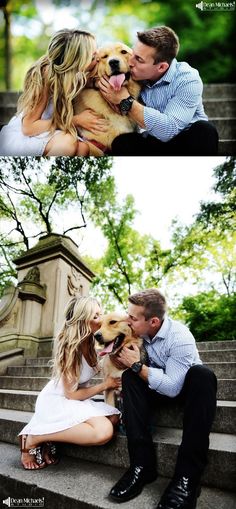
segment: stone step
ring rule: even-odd
[[[236,401],[236,380],[234,379],[218,379],[218,387],[217,396],[218,400]]]
[[[223,341],[215,341],[197,342],[196,344],[199,352],[201,352],[204,350],[222,350],[220,349],[229,350],[236,350],[236,340],[227,340]]]
[[[21,376],[25,377],[27,376],[34,377],[32,376],[41,377],[50,377],[51,375],[51,368],[48,366],[10,366],[7,370],[7,376]]]
[[[208,362],[223,361],[232,362],[236,362],[236,348],[227,348],[227,352],[226,349],[222,347],[217,348],[218,345],[216,345],[215,350],[211,349],[207,350],[206,348],[201,350],[198,348],[202,361],[205,362],[210,361]],[[48,367],[51,360],[50,358],[46,358],[40,357],[42,358],[35,359],[29,358],[25,360],[25,366],[41,366]]]
[[[230,140],[230,139],[228,140],[219,140],[219,142],[218,155],[225,156],[231,156],[236,154],[236,139]]]
[[[219,84],[204,84],[203,91],[203,98],[206,99],[227,99],[225,98],[231,99],[236,98],[236,85],[231,83],[221,83]],[[0,91],[0,105],[5,104],[11,103],[16,104],[17,101],[21,92],[17,91]]]
[[[6,350],[1,350],[0,355],[0,361],[4,359],[8,359],[12,357],[20,355],[23,358],[24,349],[22,348],[14,348],[16,349]],[[1,347],[2,349],[2,346]]]
[[[209,118],[216,117],[236,117],[236,98],[232,99],[223,99],[217,98],[219,99],[208,99],[204,100],[204,107],[205,111]]]
[[[37,358],[26,358],[25,361],[25,365],[28,366],[48,366],[50,361],[53,359],[49,357],[39,357]]]
[[[16,114],[16,106],[14,105],[11,105],[7,106],[0,106],[0,115],[1,123],[3,124],[7,124],[12,117]]]
[[[234,435],[211,433],[210,438],[209,461],[203,480],[203,484],[214,486],[225,489],[234,489],[234,481],[236,453],[236,444]],[[62,455],[91,461],[97,464],[101,464],[110,465],[116,467],[128,467],[129,461],[128,456],[126,435],[122,434],[118,434],[109,443],[104,446],[87,447],[77,446],[73,444],[60,444],[60,451]],[[173,475],[174,467],[176,461],[177,449],[181,441],[182,431],[175,428],[162,428],[160,427],[155,429],[153,436],[157,457],[158,471],[159,475],[170,477]],[[18,434],[29,419],[24,417],[24,412],[13,412],[0,410],[0,441],[14,444],[18,443]]]
[[[221,433],[234,434],[236,429],[236,401],[217,400],[217,406],[215,418],[212,427],[212,431],[217,433]],[[171,401],[164,403],[159,407],[158,411],[154,412],[152,423],[155,426],[169,427],[169,428],[173,427],[181,429],[183,420],[183,407],[178,403],[174,403]]]
[[[34,412],[35,404],[39,391],[32,391],[8,389],[0,389],[0,408],[5,409],[21,410],[29,412]],[[231,434],[235,433],[236,425],[236,402],[232,401],[226,401],[218,400],[217,405],[216,416],[213,425],[212,430],[218,433],[225,433]],[[153,425],[157,425],[162,426],[182,428],[183,411],[180,404],[174,404],[171,400],[170,404],[166,403],[161,405],[158,411],[154,414]],[[93,398],[96,400],[102,400],[103,396]]]
[[[207,365],[210,369],[212,369],[217,377],[217,378],[230,379],[236,379],[236,362],[208,362]]]
[[[230,117],[226,118],[220,117],[215,117],[210,119],[212,123],[216,128],[218,132],[220,141],[221,140],[228,140],[226,139],[232,140],[236,138],[236,119]]]
[[[0,92],[0,106],[11,105],[15,106],[16,107],[17,102],[20,95],[20,92],[16,91],[7,91],[3,92]]]
[[[236,350],[236,340],[226,340],[224,341],[215,341],[197,342],[196,344],[199,352],[201,352],[207,350]],[[32,366],[47,365],[48,363],[51,359],[51,357],[40,357],[36,358],[26,358],[24,363],[28,366]]]
[[[20,467],[19,460],[19,451],[16,446],[8,444],[0,444],[0,479],[1,489],[0,494],[2,499],[15,498],[41,499],[42,504],[45,509],[113,509],[118,505],[108,500],[108,494],[111,488],[123,474],[124,469],[105,465],[95,466],[93,462],[64,457],[58,465],[37,472],[27,471]],[[168,478],[158,477],[154,483],[145,486],[142,493],[134,499],[122,504],[123,509],[152,509],[156,506],[168,482]],[[230,492],[212,488],[203,487],[197,505],[198,509],[235,509],[235,495]]]
[[[14,348],[16,349],[9,350],[5,350],[1,351],[0,356],[0,375],[4,375],[7,370],[8,366],[12,365],[21,365],[24,361],[24,356],[23,358],[24,350],[21,348]]]
[[[200,353],[200,357],[203,362],[203,363],[214,362],[221,362],[219,361],[226,362],[236,362],[236,350],[226,350],[226,351],[222,349],[223,350],[205,350]]]
[[[206,99],[214,99],[212,98],[219,99],[232,99],[236,98],[236,85],[231,83],[229,84],[204,84],[203,91],[203,98]]]
[[[46,384],[50,378],[42,377],[20,377],[4,376],[0,376],[0,389],[19,389],[29,391],[41,391]],[[236,379],[218,379],[218,389],[217,396],[219,400],[227,400],[232,401],[236,400]],[[98,383],[102,381],[102,377],[96,376],[89,382],[93,385]]]
[[[224,118],[227,117],[236,118],[236,99],[227,99],[223,100],[219,99],[208,99],[204,101],[204,108],[206,113],[210,119],[216,117],[220,117]],[[10,103],[0,104],[0,118],[2,123],[5,124],[9,122],[10,118],[14,116],[17,110],[17,104],[13,102],[8,102]]]
[[[7,376],[15,376],[34,377],[32,376],[39,377],[51,377],[51,368],[47,366],[10,366],[7,370]],[[207,362],[207,364],[215,373],[218,378],[232,379],[236,378],[236,362]]]
[[[30,391],[41,391],[46,384],[48,382],[49,378],[43,377],[20,377],[4,376],[0,376],[0,389],[18,389]]]

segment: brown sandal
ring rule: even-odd
[[[47,464],[44,462],[42,452],[42,446],[38,446],[33,448],[27,449],[26,446],[27,435],[20,435],[19,439],[20,441],[20,449],[21,453],[27,453],[30,455],[34,456],[34,464],[37,465],[35,468],[26,468],[21,460],[21,463],[24,469],[29,470],[38,470],[47,467]]]
[[[56,465],[59,463],[60,459],[57,453],[57,451],[56,444],[53,442],[46,442],[43,447],[43,457],[47,456],[50,462],[51,463],[47,463],[47,465]]]

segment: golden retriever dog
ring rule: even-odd
[[[79,95],[74,105],[74,113],[78,114],[87,109],[91,109],[101,116],[109,121],[109,128],[107,132],[102,132],[96,135],[83,128],[79,129],[80,134],[87,140],[94,143],[94,154],[92,153],[93,149],[90,142],[89,145],[91,151],[90,155],[102,155],[106,150],[111,148],[111,144],[114,138],[121,134],[135,131],[136,126],[135,122],[128,117],[115,112],[106,100],[104,99],[99,90],[85,88]],[[129,64],[129,58],[133,51],[123,43],[117,43],[108,45],[101,48],[98,52],[98,61],[96,71],[95,78],[99,78],[105,75],[109,77],[109,82],[115,90],[120,90],[122,86],[126,86],[129,92],[134,98],[138,97],[140,90],[140,85],[131,79]]]
[[[103,359],[102,368],[104,379],[109,376],[116,377],[120,377],[123,371],[117,368],[114,363],[118,356],[121,350],[124,346],[132,348],[132,344],[136,344],[140,348],[143,361],[146,355],[144,349],[142,349],[143,341],[140,337],[135,336],[131,328],[127,322],[127,317],[119,313],[112,312],[103,316],[102,320],[102,324],[99,330],[95,334],[95,338],[100,345],[105,345],[105,348],[98,353]],[[105,391],[105,402],[115,407],[115,389],[109,389]]]

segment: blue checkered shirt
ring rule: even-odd
[[[187,372],[190,367],[196,364],[203,364],[199,356],[194,338],[190,331],[185,325],[166,316],[161,327],[153,339],[151,339],[147,336],[143,336],[144,341],[144,345],[149,357],[148,380],[149,387],[159,393],[170,397],[174,397],[178,395],[182,389],[185,377]]]
[[[153,84],[146,82],[141,94],[141,98],[144,104],[144,119],[145,127],[144,136],[148,134],[157,138],[163,142],[167,142],[183,130],[190,127],[191,124],[200,120],[209,120],[204,111],[202,100],[203,83],[199,75],[198,71],[185,62],[179,62],[174,58],[168,70],[158,81]]]

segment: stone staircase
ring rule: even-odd
[[[75,509],[111,509],[118,506],[107,499],[107,495],[111,487],[129,464],[126,437],[122,431],[110,442],[104,446],[84,447],[67,444],[59,445],[62,456],[60,464],[38,472],[26,471],[20,466],[17,434],[30,419],[34,410],[35,401],[38,393],[47,382],[50,375],[47,358],[28,359],[19,366],[19,359],[16,366],[9,366],[0,378],[0,501],[9,497],[22,498],[22,497],[44,499],[44,507],[51,509],[66,508]],[[203,487],[196,509],[236,509],[236,496],[234,492],[236,483],[236,341],[225,341],[223,342],[207,342],[198,344],[200,355],[203,361],[215,371],[219,382],[217,410],[210,439],[209,462],[203,480]],[[179,406],[165,405],[153,420],[153,434],[157,457],[159,477],[155,482],[145,487],[141,495],[132,501],[122,504],[127,509],[154,509],[166,484],[173,473],[178,446],[181,440],[182,410]],[[101,399],[104,395],[100,395],[95,399]]]
[[[236,85],[232,84],[210,84],[204,86],[203,96],[205,109],[210,121],[215,125],[219,133],[220,142],[219,145],[219,155],[236,155]],[[19,96],[19,92],[0,92],[0,128],[9,121],[10,118],[15,114],[17,101]]]
[[[236,155],[236,84],[210,84],[208,85],[204,85],[203,97],[204,107],[210,121],[214,124],[218,131],[219,135],[219,155]]]

